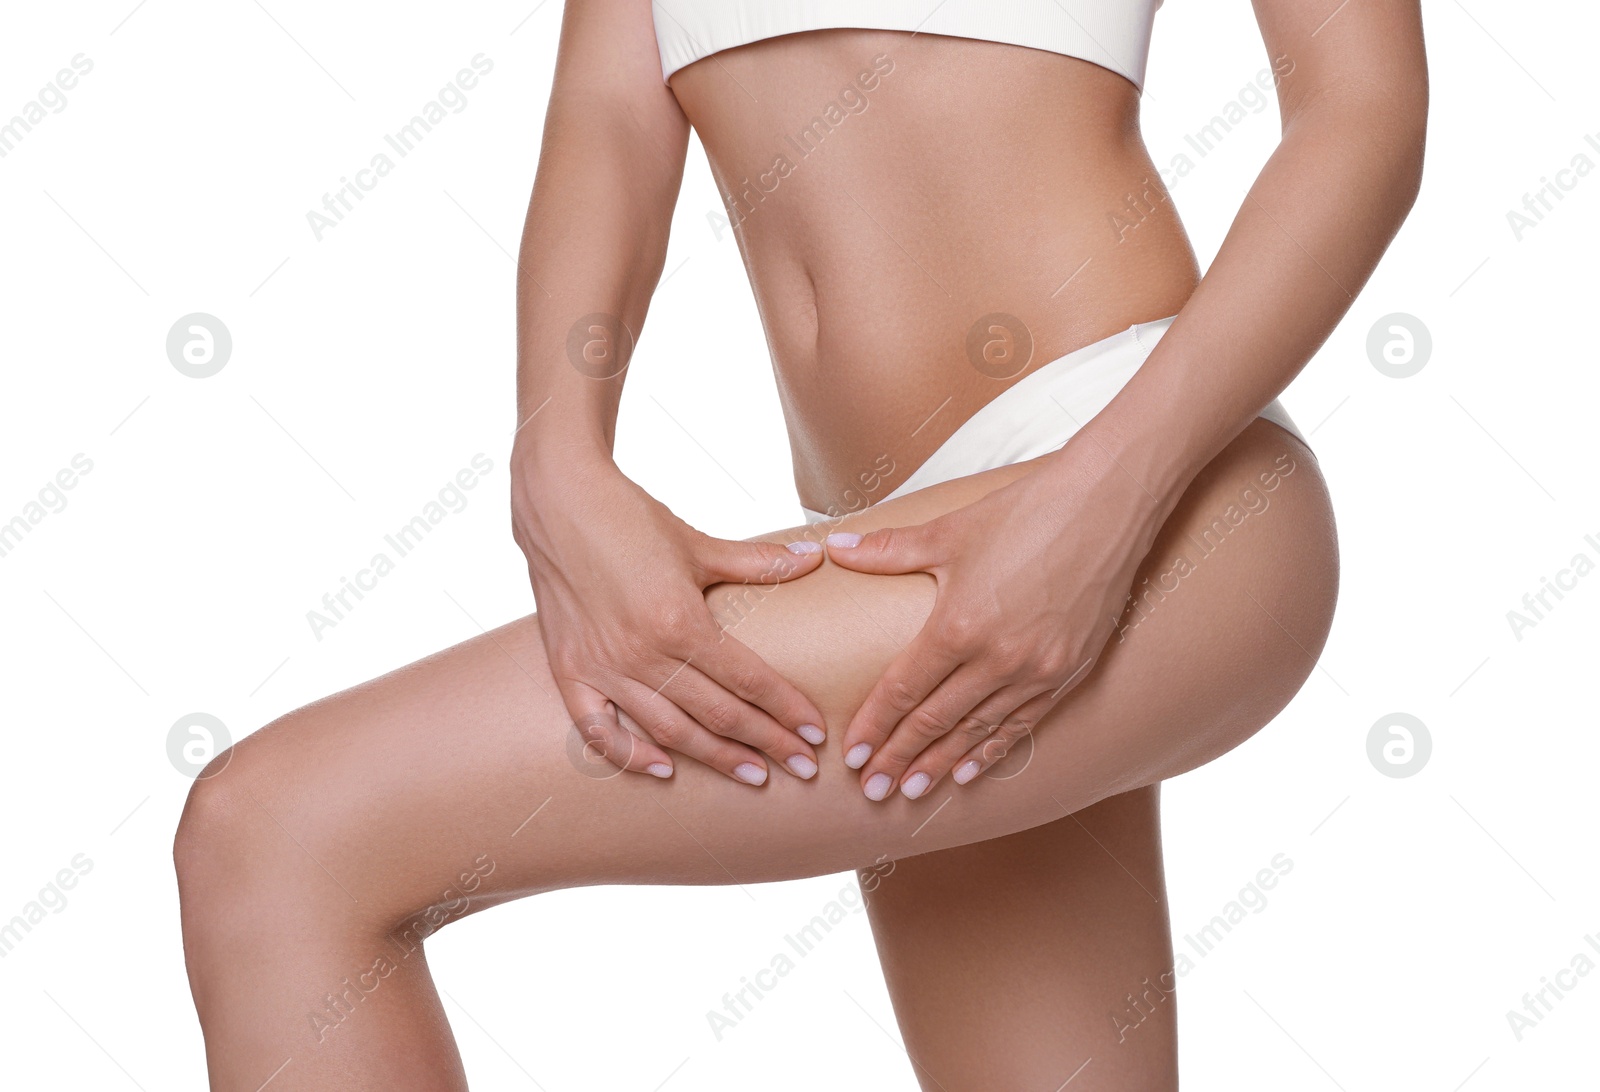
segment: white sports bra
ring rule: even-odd
[[[664,80],[686,65],[723,50],[769,38],[804,31],[835,28],[899,30],[1008,43],[1084,59],[1122,75],[1142,89],[1154,14],[1163,0],[763,0],[654,0],[652,8]]]

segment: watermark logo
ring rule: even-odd
[[[839,503],[826,506],[821,513],[830,523],[836,523],[849,514],[867,508],[873,503],[873,494],[883,490],[889,476],[895,472],[898,463],[886,452],[877,457],[868,469],[859,473],[838,497]]]
[[[1141,980],[1136,991],[1129,991],[1120,1002],[1120,1008],[1109,1012],[1110,1021],[1119,1043],[1126,1042],[1130,1034],[1159,1012],[1175,994],[1177,981],[1189,973],[1220,946],[1234,930],[1251,917],[1263,913],[1269,904],[1268,894],[1293,870],[1295,863],[1286,853],[1278,853],[1230,900],[1207,922],[1192,933],[1184,933],[1182,945],[1174,945],[1175,961],[1171,968],[1155,976],[1154,982],[1148,975]]]
[[[1514,636],[1519,643],[1523,640],[1525,631],[1536,627],[1565,597],[1564,593],[1575,590],[1580,579],[1596,570],[1596,562],[1586,552],[1580,551],[1573,556],[1568,566],[1557,571],[1553,579],[1541,575],[1539,591],[1524,594],[1521,604],[1522,610],[1513,609],[1507,612],[1507,621]],[[1593,534],[1585,536],[1585,543],[1600,555],[1600,539]]]
[[[5,557],[12,553],[29,534],[48,516],[63,511],[69,502],[65,492],[76,487],[80,479],[94,468],[94,462],[81,452],[72,457],[68,465],[63,467],[39,489],[35,498],[25,503],[18,514],[0,523],[0,557]]]
[[[989,739],[980,746],[983,766],[981,773],[987,779],[999,781],[1012,779],[1027,771],[1036,752],[1036,745],[1031,726],[1024,727],[1022,736],[1009,739],[998,737]],[[1014,753],[1021,754],[1020,762],[1007,763],[1004,772],[999,766],[1002,761],[1011,757]],[[998,732],[1002,725],[990,725],[990,733]]]
[[[1119,243],[1126,240],[1135,229],[1145,222],[1170,201],[1170,192],[1166,187],[1146,177],[1141,180],[1139,190],[1127,192],[1122,207],[1109,213],[1108,218],[1113,233]]]
[[[1184,580],[1199,571],[1200,563],[1226,545],[1234,531],[1253,515],[1260,515],[1269,510],[1271,502],[1269,494],[1281,486],[1282,480],[1295,472],[1298,463],[1287,451],[1277,457],[1271,468],[1258,473],[1256,483],[1239,490],[1237,503],[1231,503],[1205,527],[1188,536],[1192,549],[1176,554],[1163,571],[1153,577],[1147,577],[1129,592],[1118,626],[1118,640],[1122,641],[1181,587]]]
[[[1007,380],[1021,374],[1031,361],[1034,344],[1031,332],[1025,323],[1014,315],[996,312],[981,316],[969,329],[966,339],[966,350],[968,358],[974,368],[983,374],[997,380]]]
[[[786,149],[773,154],[770,169],[757,173],[754,183],[748,175],[723,195],[726,214],[713,211],[706,214],[708,223],[717,241],[721,241],[727,228],[737,231],[761,204],[844,124],[848,117],[864,113],[870,106],[869,95],[880,87],[882,80],[894,70],[894,60],[881,53],[871,59],[870,66],[865,68],[795,134],[785,136]]]
[[[79,881],[93,869],[94,863],[86,854],[80,853],[72,856],[68,867],[62,868],[20,911],[7,921],[0,921],[0,959],[8,957],[19,943],[50,915],[63,913],[69,903],[66,892],[75,888]]]
[[[1370,762],[1378,772],[1392,778],[1406,778],[1420,772],[1426,765],[1431,755],[1431,736],[1425,724],[1415,716],[1401,712],[1395,712],[1382,717],[1372,725],[1367,737],[1367,751]]]
[[[395,570],[399,561],[410,555],[450,515],[462,512],[469,504],[468,492],[493,470],[493,464],[481,451],[436,493],[436,499],[428,501],[414,517],[383,538],[385,548],[375,552],[365,567],[356,570],[354,577],[341,576],[337,590],[325,593],[318,608],[307,610],[306,617],[310,630],[317,641],[322,641],[326,633],[348,617],[366,596],[379,586],[379,582]]]
[[[1367,339],[1367,354],[1374,368],[1384,375],[1396,379],[1408,378],[1419,373],[1428,362],[1432,349],[1431,333],[1421,319],[1406,313],[1398,312],[1386,315],[1377,320],[1369,331]]]
[[[9,119],[0,116],[0,158],[4,158],[16,149],[23,139],[51,115],[63,112],[69,104],[67,92],[75,89],[81,77],[93,72],[94,62],[81,52],[71,58],[69,68],[63,68]]]
[[[192,779],[213,777],[226,768],[227,762],[217,769],[202,773],[214,757],[231,746],[230,732],[219,718],[203,712],[192,712],[176,720],[167,734],[166,745],[169,762],[178,773]]]
[[[386,936],[387,946],[342,978],[335,988],[326,992],[318,1011],[307,1011],[308,1028],[318,1044],[326,1043],[329,1033],[341,1026],[363,1007],[362,1003],[414,954],[421,952],[426,939],[445,925],[461,918],[471,911],[471,903],[485,880],[496,869],[496,862],[487,854],[480,854],[445,887],[439,899],[421,913],[414,915]]]
[[[706,1010],[708,1026],[715,1041],[721,1042],[726,1034],[745,1020],[765,998],[809,956],[838,926],[866,910],[861,890],[855,881],[847,883],[807,922],[793,932],[785,935],[781,946],[764,965],[748,976],[741,976],[740,987],[723,994],[721,1008]],[[882,866],[884,858],[880,857],[877,865]]]
[[[1526,233],[1538,225],[1589,175],[1595,171],[1595,163],[1586,152],[1580,151],[1574,154],[1567,166],[1554,172],[1554,178],[1542,175],[1540,187],[1524,195],[1521,209],[1509,209],[1505,215],[1516,242],[1522,241]],[[1600,132],[1583,135],[1590,150],[1600,155]]]
[[[169,330],[166,341],[167,356],[173,367],[182,374],[191,378],[202,379],[214,376],[224,368],[231,356],[232,347],[231,334],[221,319],[209,314],[197,311],[179,318]]]
[[[1179,181],[1197,169],[1197,162],[1212,154],[1228,136],[1252,117],[1264,113],[1273,100],[1267,94],[1295,70],[1295,62],[1285,54],[1274,59],[1271,66],[1260,69],[1252,82],[1246,84],[1203,125],[1183,137],[1188,151],[1179,151],[1172,156],[1167,166],[1158,168],[1161,190],[1154,202],[1149,200],[1152,180],[1141,180],[1142,194],[1130,193],[1122,211],[1110,213],[1111,228],[1119,241],[1156,209],[1163,205]]]
[[[604,380],[616,377],[626,370],[636,343],[631,331],[619,316],[606,313],[589,313],[577,319],[569,329],[566,342],[566,351],[569,362],[581,374],[593,379]]]
[[[1527,1032],[1540,1024],[1559,1002],[1596,968],[1596,963],[1589,953],[1580,949],[1569,959],[1569,965],[1558,970],[1551,976],[1541,976],[1541,989],[1524,993],[1522,1011],[1508,1009],[1506,1015],[1510,1031],[1517,1042],[1521,1042]],[[1600,957],[1600,935],[1586,934],[1583,940],[1596,955]]]
[[[566,755],[572,766],[586,777],[596,780],[606,780],[625,772],[637,739],[631,732],[621,728],[620,733],[630,751],[626,754],[614,754],[605,739],[600,735],[598,728],[606,719],[606,714],[594,713],[573,724],[567,734]],[[617,722],[620,728],[620,711]]]
[[[409,155],[452,114],[459,114],[466,110],[471,100],[468,93],[477,87],[480,80],[493,71],[495,61],[480,52],[471,59],[470,66],[461,68],[416,115],[394,132],[382,135],[385,147],[371,156],[368,165],[353,172],[355,177],[341,176],[340,186],[324,195],[321,209],[307,209],[306,220],[317,242],[321,242],[328,231],[340,225],[366,195],[376,189],[380,181],[393,172],[398,161]]]

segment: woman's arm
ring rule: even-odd
[[[662,79],[647,2],[639,0],[589,0],[566,8],[536,177],[522,238],[517,280],[519,449],[546,460],[545,474],[561,468],[555,452],[588,463],[610,459],[626,365],[664,266],[671,218],[680,188],[690,125]],[[584,317],[595,319],[580,326],[576,360],[569,356],[569,336]],[[556,410],[527,427],[542,407]]]
[[[615,421],[629,358],[661,273],[687,146],[688,123],[661,77],[649,0],[591,0],[567,5],[539,165],[518,262],[518,428],[512,454],[512,508],[515,537],[527,556],[544,642],[563,701],[588,745],[623,768],[670,777],[673,762],[665,750],[624,730],[615,712],[618,706],[646,728],[654,740],[750,784],[766,780],[765,752],[803,778],[817,768],[810,742],[821,742],[821,717],[811,701],[713,620],[702,590],[717,582],[773,582],[808,573],[820,563],[821,553],[800,554],[769,543],[733,543],[695,532],[623,475],[612,461]]]
[[[1321,7],[1290,0],[1255,0],[1268,55],[1291,62],[1278,88],[1283,137],[1254,184],[1207,274],[1138,373],[1083,432],[1104,448],[1142,489],[1142,520],[1151,539],[1195,474],[1291,382],[1342,319],[1409,212],[1419,191],[1423,164],[1428,88],[1420,10],[1415,2],[1345,5],[1330,17]]]
[[[941,584],[935,610],[917,639],[892,663],[848,727],[843,744],[867,794],[879,799],[893,782],[916,794],[954,768],[957,782],[971,779],[1091,672],[1126,604],[1134,573],[1192,480],[1301,370],[1354,300],[1415,200],[1421,181],[1428,80],[1417,2],[1312,6],[1293,0],[1256,0],[1257,15],[1275,68],[1288,70],[1279,88],[1284,137],[1251,189],[1209,271],[1141,369],[1104,410],[1025,478],[924,526],[879,530],[852,546],[830,538],[830,555],[840,564],[866,572],[932,571]],[[965,736],[971,749],[941,742],[947,734]]]

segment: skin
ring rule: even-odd
[[[1419,10],[1411,2],[1320,10],[1316,5],[1262,1],[1255,4],[1284,117],[1283,139],[1253,185],[1214,262],[1135,378],[1037,473],[1000,496],[921,526],[871,535],[855,549],[832,552],[835,560],[871,573],[929,571],[940,580],[940,600],[927,625],[886,671],[847,729],[845,745],[870,797],[897,786],[908,793],[943,775],[960,748],[931,757],[943,734],[1018,736],[1091,669],[1126,595],[1132,570],[1191,479],[1299,372],[1347,309],[1405,216],[1420,185],[1427,88]],[[1125,193],[1138,195],[1112,238],[1081,250],[1108,290],[1140,283],[1144,272],[1124,267],[1120,253],[1148,227],[1180,229],[1157,215],[1171,203],[1139,157],[1107,155],[1099,162],[1123,165]],[[1017,207],[1012,224],[1038,219]]]
[[[892,662],[846,728],[846,753],[873,798],[941,779],[990,733],[1016,739],[1093,668],[1143,557],[1187,485],[1301,369],[1351,303],[1410,207],[1420,181],[1427,81],[1416,5],[1346,5],[1333,16],[1282,0],[1257,4],[1285,130],[1204,279],[1138,132],[1135,87],[1106,68],[1038,50],[927,35],[841,30],[775,38],[706,58],[659,84],[653,29],[626,0],[569,11],[521,262],[519,408],[523,422],[513,454],[513,518],[547,624],[546,642],[562,694],[580,730],[629,769],[670,768],[674,749],[729,773],[815,763],[800,726],[814,721],[804,693],[717,636],[692,597],[715,579],[803,577],[815,562],[781,573],[771,557],[698,535],[627,482],[609,458],[625,359],[665,260],[666,233],[692,120],[728,205],[771,347],[803,504],[819,512],[849,512],[886,494],[1004,384],[973,364],[968,336],[996,311],[1017,319],[1039,364],[1139,322],[1178,314],[1172,328],[1117,398],[1026,479],[993,501],[831,551],[832,561],[876,573],[929,571],[941,589],[930,623]],[[620,342],[598,337],[609,378],[572,360],[574,330],[598,331],[593,315],[613,315]],[[838,125],[802,156],[790,139],[839,102]],[[622,731],[608,698],[645,726],[642,742]]]
[[[581,758],[531,615],[280,719],[225,751],[194,787],[175,844],[190,982],[205,1035],[213,1088],[251,1092],[286,1062],[273,1088],[461,1089],[465,1079],[417,937],[468,912],[544,891],[606,883],[748,884],[865,868],[869,908],[911,1054],[926,1088],[1058,1087],[1091,1056],[1074,1089],[1175,1088],[1171,1010],[1120,1043],[1108,1014],[1126,1010],[1125,995],[1171,968],[1152,786],[1223,754],[1272,719],[1310,674],[1332,620],[1338,570],[1327,495],[1313,457],[1281,430],[1264,422],[1251,427],[1194,481],[1140,574],[1158,581],[1180,555],[1193,563],[1175,590],[1127,621],[1092,675],[1050,713],[1032,738],[967,787],[875,803],[864,798],[830,739],[814,778],[778,777],[755,789],[688,761],[669,780],[619,773]],[[936,587],[928,575],[866,576],[829,563],[806,578],[769,588],[720,585],[704,601],[751,648],[814,696],[828,725],[842,724],[932,608]],[[1010,466],[924,490],[851,517],[858,530],[950,511],[1026,471]],[[1295,467],[1209,556],[1195,545],[1205,530],[1286,457]],[[340,1018],[330,993],[349,993]]]
[[[187,961],[215,1087],[378,1088],[464,1088],[464,1078],[420,948],[391,941],[526,894],[595,883],[751,883],[859,868],[904,1039],[925,1088],[1060,1087],[1176,1088],[1175,1021],[1167,1004],[1122,1043],[1105,1015],[1172,965],[1161,883],[1157,784],[1235,747],[1278,712],[1309,674],[1332,619],[1338,556],[1325,486],[1309,450],[1255,413],[1295,375],[1346,309],[1414,198],[1425,100],[1420,31],[1412,5],[1350,5],[1326,25],[1287,1],[1257,4],[1269,55],[1296,58],[1279,91],[1286,135],[1203,281],[1170,201],[1152,200],[1137,227],[1118,242],[1106,216],[1157,177],[1137,133],[1137,94],[1126,80],[1084,61],[992,43],[851,29],[792,36],[718,53],[661,82],[647,6],[633,0],[570,4],[519,270],[519,428],[514,452],[513,520],[542,612],[280,719],[223,755],[194,789],[176,843]],[[658,278],[692,120],[725,194],[771,166],[772,150],[881,55],[894,61],[869,101],[741,219],[737,235],[769,338],[804,504],[844,518],[734,544],[696,533],[626,479],[610,460],[617,399]],[[1036,365],[1139,322],[1179,313],[1170,333],[1115,401],[1053,456],[945,483],[866,510],[1005,384],[976,369],[965,347],[974,321],[999,310],[1025,322]],[[406,951],[343,1019],[322,1001],[388,951]],[[799,555],[784,547],[831,531],[866,535],[860,546]],[[938,636],[998,599],[1006,606],[953,643]],[[972,680],[941,690],[939,667],[905,676],[916,663],[965,667]],[[863,792],[881,774],[903,790],[876,803]],[[972,760],[984,773],[958,788],[950,774]],[[853,771],[842,755],[863,742],[873,755]],[[915,800],[903,788],[920,771],[931,785]]]

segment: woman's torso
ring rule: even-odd
[[[883,498],[979,407],[1039,365],[1134,324],[1176,313],[1199,280],[1197,262],[1138,131],[1138,91],[1126,78],[1088,61],[1040,50],[984,41],[892,31],[829,29],[768,39],[713,54],[674,73],[669,83],[701,138],[740,245],[767,335],[790,435],[801,502],[816,511],[850,511]]]

